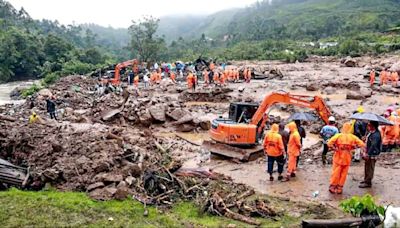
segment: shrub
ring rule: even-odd
[[[385,209],[381,206],[375,204],[374,199],[371,195],[367,194],[362,197],[358,196],[353,196],[352,198],[342,201],[339,206],[341,207],[344,212],[350,213],[355,217],[359,217],[362,215],[369,215],[373,214],[380,215],[384,216],[385,212]]]
[[[34,94],[40,90],[41,89],[43,88],[40,85],[34,84],[32,86],[28,88],[23,90],[21,94],[23,98],[24,97],[25,98]]]

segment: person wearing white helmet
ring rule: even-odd
[[[334,116],[330,116],[328,120],[329,121],[328,125],[325,126],[321,129],[320,134],[323,139],[323,147],[322,158],[322,162],[325,166],[326,162],[326,156],[328,152],[329,149],[327,145],[328,140],[334,136],[335,134],[339,133],[339,131],[337,127],[335,126],[336,124],[336,120]]]

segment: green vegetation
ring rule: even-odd
[[[350,213],[355,217],[360,217],[361,215],[372,214],[378,214],[384,216],[385,214],[385,210],[383,206],[380,206],[376,204],[374,199],[371,195],[367,194],[361,197],[359,196],[355,196],[349,199],[345,200],[340,203],[340,207],[342,208],[344,212],[349,213]]]
[[[57,21],[41,20],[33,20],[24,9],[17,10],[4,0],[0,0],[0,82],[34,77],[45,78],[43,84],[47,85],[59,77],[69,74],[81,74],[131,58],[135,56],[147,62],[158,61],[192,61],[201,56],[225,61],[232,60],[284,60],[288,62],[303,61],[308,55],[339,56],[359,56],[365,54],[378,54],[400,50],[400,0],[365,0],[361,1],[335,0],[264,0],[242,9],[224,10],[208,16],[172,16],[159,19],[149,17],[133,22],[129,29],[117,29],[90,24],[61,26]],[[328,42],[336,45],[323,47]]]
[[[148,216],[144,216],[145,209],[142,204],[134,200],[97,202],[87,197],[85,193],[80,193],[49,191],[31,192],[12,189],[11,190],[0,192],[0,219],[3,227],[18,227],[29,226],[52,227],[79,227],[83,226],[98,227],[173,227],[225,227],[229,224],[235,224],[239,227],[247,226],[249,225],[221,217],[213,216],[201,213],[199,209],[193,203],[187,202],[178,203],[170,209],[158,209],[154,207],[147,207],[148,211]],[[278,227],[299,224],[301,218],[296,219],[289,216],[284,216],[278,221],[262,219],[263,227]]]
[[[48,83],[54,79],[54,75],[61,76],[74,73],[79,74],[87,73],[111,62],[115,62],[116,56],[110,53],[96,41],[96,35],[88,29],[84,30],[79,26],[67,26],[61,25],[56,22],[45,20],[40,21],[32,19],[24,9],[18,11],[11,6],[7,1],[0,0],[0,82],[37,77],[50,77],[44,81]]]

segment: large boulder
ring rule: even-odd
[[[345,58],[344,63],[346,67],[356,67],[357,65],[357,64],[356,60],[350,57],[346,57],[346,60]]]
[[[396,72],[400,73],[400,61],[399,61],[395,63],[394,63],[389,70],[392,71],[396,71]]]
[[[348,91],[346,95],[346,99],[357,100],[363,100],[372,96],[372,91],[368,89],[363,89],[361,90],[356,92],[354,91]]]
[[[154,121],[155,122],[157,122],[162,123],[166,121],[166,111],[164,106],[157,105],[159,106],[154,106],[150,108],[149,109],[150,114]]]
[[[46,89],[41,89],[38,93],[39,96],[47,97],[51,97],[53,95],[51,91],[50,90],[45,88]]]

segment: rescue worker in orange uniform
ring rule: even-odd
[[[397,119],[392,113],[387,119],[391,122],[396,124],[392,126],[383,126],[382,129],[381,133],[383,137],[382,138],[382,143],[383,151],[385,151],[389,152],[393,149],[395,148],[397,139],[398,139],[399,135],[399,128],[397,124],[396,125]]]
[[[155,74],[157,74],[155,70],[154,70],[150,77],[150,83],[151,85],[155,84],[157,79],[157,75]]]
[[[395,87],[396,87],[399,79],[399,76],[397,72],[392,72],[391,75],[392,86]]]
[[[186,78],[188,89],[194,88],[193,87],[193,85],[194,77],[192,72],[189,72],[187,78]]]
[[[373,68],[370,73],[370,85],[372,88],[375,82],[375,71]]]
[[[247,81],[247,73],[248,69],[246,67],[243,71],[243,76],[245,81]]]
[[[209,78],[209,73],[206,68],[205,70],[204,68],[202,75],[203,73],[203,75],[205,86],[209,86],[210,81]]]
[[[220,85],[223,86],[224,86],[227,78],[227,75],[223,73],[221,73],[219,78],[220,80]]]
[[[288,161],[287,176],[285,181],[289,181],[290,177],[295,177],[296,175],[296,166],[297,158],[300,154],[301,145],[301,139],[297,126],[295,122],[291,122],[286,126],[288,126],[290,133],[288,145]]]
[[[134,78],[134,84],[136,88],[137,89],[138,89],[139,79],[139,75],[136,75]]]
[[[174,72],[172,70],[170,73],[170,78],[173,83],[176,84],[176,76]]]
[[[213,76],[213,81],[215,84],[216,85],[220,84],[219,83],[219,73],[215,70],[214,69]]]
[[[387,74],[386,70],[382,70],[380,74],[380,85],[383,85],[387,84],[387,83],[388,78],[387,80]]]
[[[157,83],[160,83],[162,79],[161,73],[159,72],[157,72],[156,75],[156,79]]]
[[[278,168],[278,180],[282,180],[283,176],[282,175],[285,161],[284,154],[284,146],[283,142],[282,137],[279,133],[279,125],[275,124],[271,125],[271,129],[265,136],[263,144],[264,152],[267,156],[267,170],[270,176],[270,181],[274,181],[273,173],[273,169],[275,161],[277,162]]]
[[[356,147],[361,148],[365,147],[365,143],[356,136],[351,133],[351,123],[347,122],[343,126],[340,133],[332,137],[328,142],[328,146],[334,149],[333,164],[329,190],[332,193],[342,194],[344,185],[346,180],[352,157],[352,152]]]
[[[239,80],[239,70],[237,69],[235,69],[235,81],[238,82]]]
[[[251,78],[252,74],[251,70],[249,68],[247,72],[246,82],[249,83],[250,83]]]
[[[227,73],[227,78],[229,81],[233,81],[234,79],[234,74],[233,69],[229,69]]]

